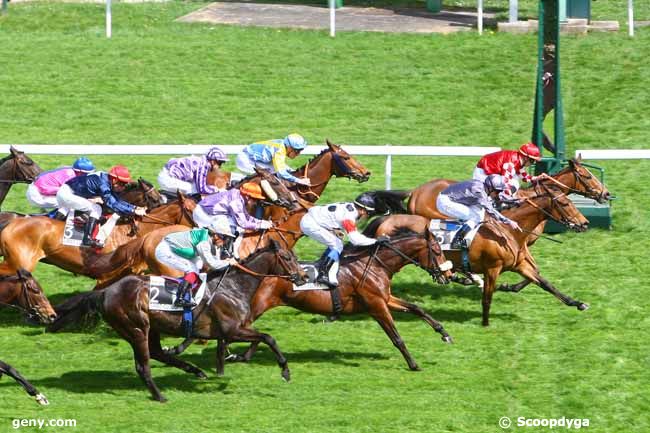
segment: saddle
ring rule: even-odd
[[[173,311],[184,312],[183,307],[176,306],[174,303],[178,294],[178,290],[181,279],[164,276],[149,276],[149,309],[160,311]],[[206,288],[206,273],[199,274],[200,279],[200,283],[193,286],[191,290],[195,301],[198,305],[204,296]]]

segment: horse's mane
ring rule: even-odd
[[[352,260],[357,258],[365,253],[369,253],[373,246],[356,246],[348,242],[344,247],[342,255],[343,259],[348,258]],[[397,227],[391,235],[390,240],[391,243],[397,242],[406,239],[417,237],[422,237],[422,234],[418,233],[414,231],[408,227]]]
[[[87,268],[92,269],[93,277],[95,277],[114,271],[118,266],[124,271],[135,262],[135,259],[140,257],[146,237],[139,237],[128,242],[120,246],[110,253],[100,254],[91,254],[86,260],[86,264]]]
[[[375,237],[377,230],[382,223],[389,217],[387,216],[382,216],[374,219],[369,223],[363,231],[362,234],[368,237]]]
[[[308,160],[307,163],[295,169],[293,172],[294,173],[301,171],[302,170],[303,172],[306,166],[307,166],[318,159],[325,153],[330,151],[331,149],[328,147],[324,148],[319,154]]]
[[[124,190],[124,192],[130,192],[139,188],[139,183],[140,182],[136,181],[135,182],[131,182],[127,184]],[[153,187],[152,183],[142,178],[138,179],[148,187]]]
[[[381,215],[389,213],[394,214],[406,214],[408,211],[403,201],[410,196],[411,191],[395,190],[377,190],[375,191],[369,191],[362,194],[370,197],[373,201],[375,205],[375,209],[374,214]]]
[[[4,157],[1,159],[0,160],[0,165],[1,165],[7,161],[14,158],[14,156],[11,152],[9,155]]]

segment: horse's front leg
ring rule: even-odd
[[[517,271],[524,277],[529,279],[544,290],[552,294],[566,305],[576,307],[578,310],[583,311],[588,309],[589,305],[583,302],[574,299],[562,293],[549,282],[540,275],[538,269],[527,262],[525,262]]]
[[[17,381],[25,390],[30,396],[34,397],[37,402],[42,405],[48,405],[49,403],[46,397],[42,394],[28,381],[24,377],[19,374],[19,372],[9,365],[1,361],[0,362],[0,378],[3,373]]]
[[[452,343],[453,341],[450,335],[446,331],[440,323],[435,320],[420,307],[417,305],[391,295],[389,299],[388,305],[391,310],[396,311],[414,314],[419,317],[427,323],[437,332],[442,335],[442,340],[447,343]]]
[[[520,282],[515,284],[511,284],[505,283],[499,285],[496,290],[499,291],[518,293],[531,283],[532,281],[528,279],[525,279]]]

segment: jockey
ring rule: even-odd
[[[512,198],[519,188],[519,180],[521,179],[527,182],[534,182],[547,175],[532,176],[526,172],[526,168],[542,158],[538,147],[532,143],[526,143],[520,147],[517,151],[511,150],[504,150],[488,154],[482,157],[475,168],[473,174],[473,179],[483,182],[487,176],[495,174],[502,176],[506,187],[501,198]]]
[[[310,182],[308,178],[298,178],[290,173],[291,168],[286,165],[286,158],[294,159],[306,148],[307,144],[306,140],[299,134],[291,133],[283,139],[277,139],[252,143],[244,148],[238,155],[236,161],[237,168],[242,172],[246,174],[254,174],[254,168],[259,167],[276,174],[281,178],[285,180],[303,185],[309,186]]]
[[[193,218],[198,227],[205,227],[220,234],[233,237],[239,232],[246,230],[255,230],[268,229],[272,227],[272,222],[258,219],[250,215],[249,210],[253,209],[257,200],[265,198],[260,186],[250,182],[246,182],[239,187],[207,196],[199,202],[193,212]]]
[[[96,168],[91,161],[85,157],[80,157],[74,162],[72,167],[65,166],[39,174],[33,183],[28,186],[26,194],[28,201],[33,205],[45,209],[57,209],[55,219],[65,220],[68,212],[67,208],[60,206],[56,198],[56,194],[61,186],[74,177],[93,172]]]
[[[72,210],[77,210],[88,213],[89,217],[85,227],[82,245],[98,248],[103,248],[102,244],[92,237],[97,220],[101,215],[101,206],[91,199],[100,198],[106,206],[118,214],[136,215],[143,216],[147,210],[143,207],[137,207],[116,197],[114,193],[123,191],[131,179],[128,169],[120,165],[115,165],[108,173],[100,172],[78,176],[69,180],[59,188],[56,198],[60,204]]]
[[[155,257],[161,263],[174,269],[185,272],[174,304],[182,307],[192,307],[196,305],[192,297],[191,289],[199,280],[198,274],[201,270],[204,264],[215,270],[223,269],[237,262],[231,258],[221,260],[221,246],[223,242],[220,237],[204,228],[195,228],[191,230],[171,233],[164,237],[155,250]],[[213,254],[212,246],[216,247]]]
[[[311,207],[300,221],[300,228],[305,235],[323,244],[327,247],[325,259],[320,262],[319,273],[317,281],[334,289],[338,284],[337,276],[340,256],[343,250],[343,242],[334,232],[340,230],[344,231],[353,245],[362,246],[368,246],[385,242],[389,239],[383,236],[377,239],[367,237],[358,231],[356,225],[357,220],[368,216],[374,209],[374,202],[369,196],[361,194],[352,202],[345,202]]]
[[[216,146],[209,149],[205,156],[192,156],[181,158],[174,158],[169,160],[161,171],[158,176],[158,181],[161,190],[170,193],[175,194],[179,191],[185,194],[210,194],[221,191],[216,187],[207,183],[207,179],[208,173],[216,167],[218,168],[225,162],[229,160],[223,150]]]
[[[493,174],[488,176],[485,181],[471,180],[452,184],[439,194],[436,203],[437,209],[444,214],[455,217],[461,221],[463,225],[456,234],[451,244],[451,249],[460,249],[465,236],[482,221],[480,210],[483,209],[499,221],[509,225],[515,230],[519,230],[519,225],[515,222],[504,216],[495,209],[492,202],[506,187],[505,183],[500,175]]]

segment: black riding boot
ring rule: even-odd
[[[181,280],[178,288],[177,297],[174,303],[174,305],[181,307],[194,307],[196,304],[193,299],[191,294],[191,290],[192,284],[185,280]],[[189,300],[186,300],[187,294],[189,294]]]
[[[92,234],[97,223],[97,219],[95,218],[89,217],[84,227],[84,235],[82,241],[82,245],[91,247],[96,248],[103,248],[104,246],[103,244],[92,237]]]
[[[335,261],[328,257],[326,257],[320,261],[320,265],[318,271],[318,276],[316,280],[318,283],[323,284],[331,288],[336,287],[329,281],[329,271],[335,262]]]
[[[450,245],[450,249],[461,249],[466,246],[464,240],[465,236],[471,231],[471,227],[467,224],[463,224],[463,225],[456,234]]]

